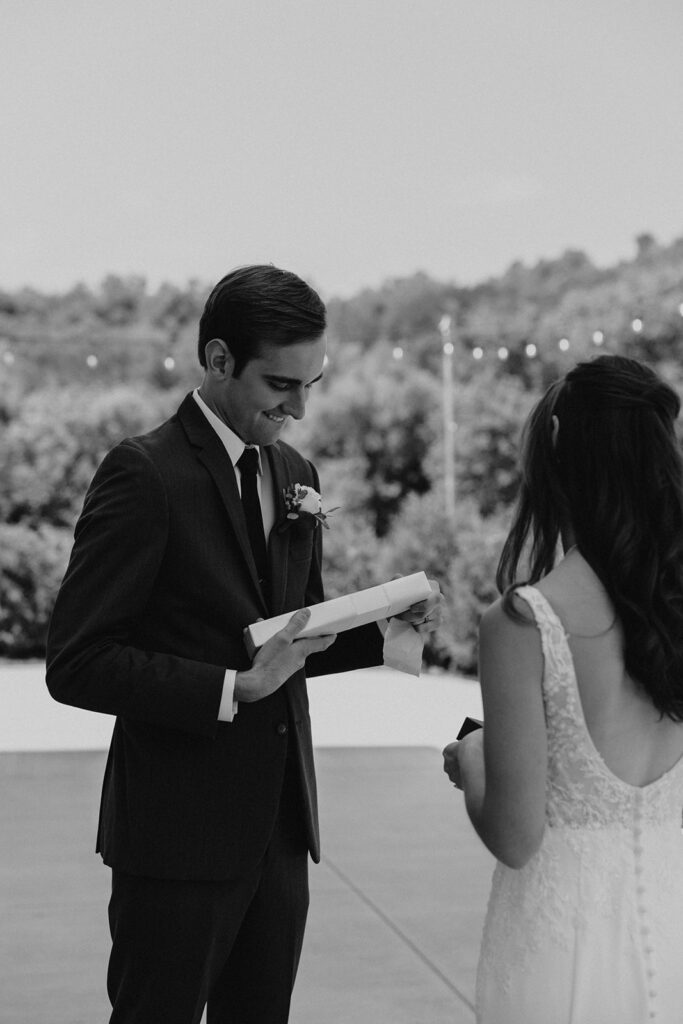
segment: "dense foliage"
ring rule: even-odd
[[[494,575],[516,489],[516,441],[522,421],[540,391],[574,362],[602,350],[621,351],[654,364],[680,392],[683,385],[683,238],[666,247],[642,234],[633,260],[605,269],[596,268],[582,252],[569,252],[531,267],[515,264],[501,277],[467,288],[437,282],[421,274],[329,303],[329,361],[324,380],[313,390],[306,419],[290,427],[287,437],[313,459],[320,470],[325,508],[340,505],[325,535],[327,591],[330,596],[423,568],[439,580],[449,602],[449,618],[426,652],[430,662],[470,673],[476,666],[476,632],[480,612],[496,597]],[[29,657],[42,655],[50,608],[70,550],[73,528],[88,484],[103,454],[123,436],[142,432],[169,415],[201,377],[196,357],[196,327],[208,288],[196,282],[149,291],[143,279],[109,276],[95,292],[81,284],[63,295],[45,295],[29,289],[0,293],[0,656]],[[453,399],[447,419],[452,418],[456,512],[451,521],[445,511],[443,341],[452,342]]]

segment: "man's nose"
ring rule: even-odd
[[[282,405],[282,408],[285,413],[295,419],[302,419],[305,414],[306,399],[307,395],[304,388],[291,389]]]

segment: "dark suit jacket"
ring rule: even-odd
[[[259,587],[233,467],[222,444],[190,394],[173,417],[150,434],[125,440],[106,456],[93,479],[77,526],[71,559],[54,607],[48,639],[47,684],[53,697],[65,703],[117,716],[103,783],[97,846],[106,864],[129,873],[168,878],[221,879],[237,876],[263,856],[276,817],[288,743],[294,745],[310,851],[314,861],[320,859],[313,751],[304,671],[295,674],[278,691],[258,702],[241,704],[233,723],[216,721],[226,667],[245,670],[250,664],[243,643],[243,629],[252,621],[322,601],[321,530],[304,518],[272,530],[269,543],[270,607]],[[344,633],[328,651],[308,659],[309,675],[340,671],[381,663],[382,639],[373,625]],[[282,441],[265,449],[272,471],[278,519],[285,514],[282,489],[294,482],[320,487],[314,466]]]

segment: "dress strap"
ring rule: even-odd
[[[528,604],[533,612],[536,623],[541,632],[548,632],[559,633],[566,638],[566,632],[557,614],[540,590],[531,585],[522,585],[515,590],[515,594],[523,598]]]
[[[554,688],[559,684],[570,691],[572,701],[576,696],[576,684],[573,661],[566,631],[557,614],[543,594],[535,586],[525,585],[514,591],[529,604],[539,631],[545,663],[543,690],[547,693],[549,682],[552,678]]]

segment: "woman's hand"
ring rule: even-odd
[[[445,747],[443,751],[444,763],[444,771],[456,788],[480,791],[483,799],[485,779],[483,743],[483,729],[476,729],[459,741],[455,741]]]
[[[448,776],[450,780],[456,788],[462,789],[462,783],[459,765],[458,749],[461,741],[454,741],[446,746],[443,751],[444,765],[443,770]]]

